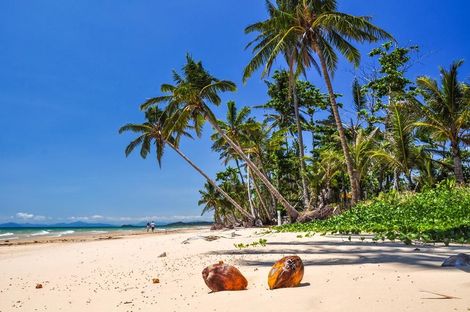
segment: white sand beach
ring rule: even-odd
[[[76,242],[63,242],[0,247],[0,311],[266,311],[470,311],[470,273],[454,268],[441,268],[440,264],[448,256],[461,252],[470,253],[470,246],[417,246],[408,246],[398,243],[372,243],[370,239],[363,242],[359,239],[316,235],[309,238],[299,238],[293,233],[277,233],[261,234],[261,229],[247,229],[223,231],[210,231],[205,228],[190,231],[151,235],[128,236],[116,239]],[[201,276],[201,271],[207,266],[220,260],[238,267],[248,280],[248,289],[244,291],[210,293]],[[304,260],[305,272],[301,287],[288,289],[268,290],[267,276],[272,264],[283,256],[297,254]],[[233,243],[251,243],[261,238],[268,240],[266,247],[235,248]],[[208,241],[202,238],[211,235],[220,236],[218,240]],[[152,278],[158,278],[161,283],[153,284]],[[36,289],[36,283],[41,283],[44,288]],[[158,256],[166,251],[166,257]]]

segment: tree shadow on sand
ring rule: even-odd
[[[303,259],[304,266],[314,266],[376,264],[396,263],[408,266],[416,266],[424,268],[440,268],[443,261],[448,257],[456,254],[458,250],[470,253],[470,247],[456,247],[436,248],[432,246],[407,246],[401,243],[387,242],[379,243],[339,241],[292,241],[288,242],[269,242],[265,248],[250,248],[239,250],[227,250],[215,251],[208,253],[211,255],[230,255],[234,256],[239,255],[266,255],[263,260],[255,259],[239,259],[240,265],[255,266],[265,266],[270,267],[281,256],[293,254],[301,256],[304,255],[315,255],[322,256],[315,259],[308,257],[308,259]],[[270,249],[269,246],[283,246],[283,248],[277,249]],[[468,268],[464,271],[469,272]]]

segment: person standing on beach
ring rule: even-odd
[[[154,221],[153,220],[150,224],[150,226],[152,233],[154,232],[155,228],[156,225]]]
[[[150,224],[148,221],[146,227],[148,233],[150,229]]]

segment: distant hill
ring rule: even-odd
[[[115,227],[117,226],[108,224],[100,223],[93,223],[79,222],[67,223],[45,224],[40,224],[22,223],[18,223],[8,222],[10,223],[6,223],[0,224],[0,228],[25,228],[29,227],[42,228],[48,227],[51,228],[58,227],[62,228],[75,227],[93,228],[96,227]]]

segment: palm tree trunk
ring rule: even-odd
[[[248,166],[246,167],[247,177],[247,186],[248,200],[250,208],[251,213],[254,219],[255,217],[256,219],[256,215],[255,213],[252,199],[251,188],[250,170]],[[249,159],[249,154],[248,157]]]
[[[166,143],[197,171],[219,192],[238,210],[241,214],[248,218],[248,220],[253,221],[254,219],[251,215],[244,210],[234,199],[218,186],[216,182],[214,181],[197,166],[184,154],[175,146],[171,143],[167,141],[166,142]]]
[[[213,127],[227,142],[237,153],[246,163],[257,177],[264,183],[269,191],[283,206],[293,221],[295,221],[299,214],[297,210],[292,206],[289,203],[270,182],[265,175],[264,176],[256,166],[247,156],[238,145],[233,142],[219,126],[215,120],[213,120],[206,114],[205,118]]]
[[[406,177],[408,181],[409,185],[409,189],[412,190],[414,186],[412,178],[411,169],[409,170],[407,170]]]
[[[289,78],[291,86],[294,110],[295,119],[297,130],[297,139],[299,151],[300,172],[302,185],[303,198],[305,210],[310,210],[310,205],[308,189],[306,180],[305,157],[303,138],[302,127],[301,129],[300,118],[298,103],[298,99],[296,85],[296,81],[295,76],[293,70],[293,65],[291,60],[289,75]]]
[[[235,158],[235,162],[238,170],[241,181],[242,184],[246,184],[245,183],[241,169],[238,159]]]
[[[352,196],[351,204],[353,205],[357,203],[359,198],[358,193],[356,179],[357,181],[357,175],[354,168],[352,159],[345,134],[338,108],[336,101],[336,99],[332,85],[329,74],[323,54],[321,49],[317,49],[320,61],[325,82],[327,86],[332,110],[337,128],[346,162],[347,170],[351,186],[351,190]]]
[[[267,221],[271,222],[271,215],[262,197],[261,191],[254,178],[253,180],[253,185],[256,193],[259,199],[260,204],[264,211],[267,219],[263,221]]]
[[[451,142],[452,151],[454,166],[454,172],[456,179],[457,183],[462,185],[465,183],[464,179],[462,162],[461,160],[459,147],[457,142]]]
[[[399,191],[399,174],[397,169],[394,169],[393,176],[394,189],[397,191]]]

